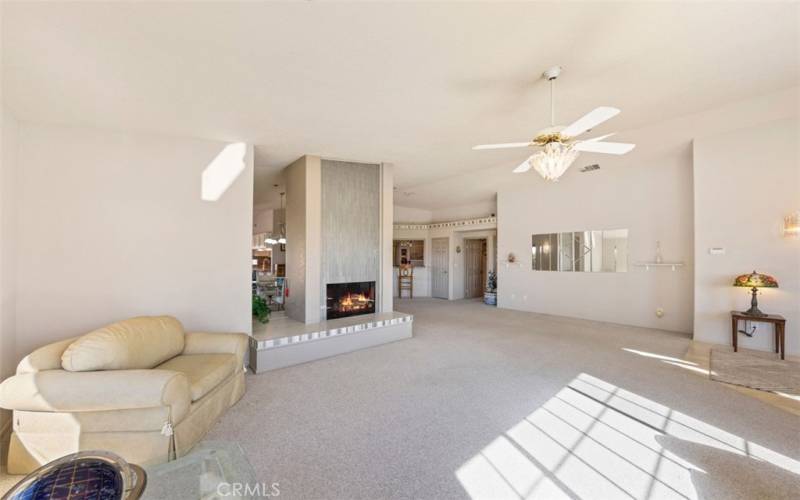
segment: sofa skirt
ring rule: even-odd
[[[195,444],[203,438],[224,412],[241,398],[245,390],[245,373],[238,370],[210,393],[192,404],[188,413],[182,421],[172,425],[172,434],[165,432],[165,424],[170,422],[169,407],[91,412],[56,413],[44,412],[14,411],[13,430],[10,440],[7,469],[8,474],[28,474],[39,467],[65,455],[86,450],[104,450],[113,452],[131,463],[145,466],[163,463],[188,453]]]

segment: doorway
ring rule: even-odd
[[[449,238],[433,238],[431,248],[432,261],[431,270],[431,278],[432,282],[431,293],[432,297],[437,298],[449,299],[449,276],[448,272],[449,264]]]
[[[464,294],[465,298],[473,298],[482,297],[486,280],[487,245],[487,241],[484,237],[483,239],[464,239],[465,263],[465,284]]]

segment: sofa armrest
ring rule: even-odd
[[[187,413],[191,402],[188,378],[184,373],[155,369],[151,370],[119,370],[76,372],[61,370],[50,370],[16,375],[5,380],[0,386],[0,407],[12,410],[54,412],[102,411],[170,406],[173,424],[179,422]]]
[[[78,337],[73,337],[46,345],[35,350],[26,356],[18,363],[16,374],[29,373],[33,373],[46,370],[54,370],[61,369],[61,357],[64,352]]]
[[[187,332],[185,338],[185,345],[183,354],[235,354],[240,364],[244,364],[244,358],[247,351],[250,337],[242,333],[220,333],[198,332]]]

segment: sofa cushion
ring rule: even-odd
[[[181,353],[184,347],[184,331],[180,322],[172,316],[156,316],[154,317],[138,317],[118,322],[101,328],[80,337],[65,350],[61,357],[62,367],[69,371],[117,370],[130,369],[147,369],[152,368]]]
[[[161,370],[170,370],[184,373],[189,380],[191,398],[192,402],[199,400],[219,385],[237,370],[237,357],[233,354],[193,354],[176,356],[157,367]]]

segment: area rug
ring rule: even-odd
[[[800,396],[800,363],[779,360],[775,354],[756,352],[735,352],[716,350],[711,349],[710,357],[711,379],[717,381],[751,388],[764,391],[779,392]]]

